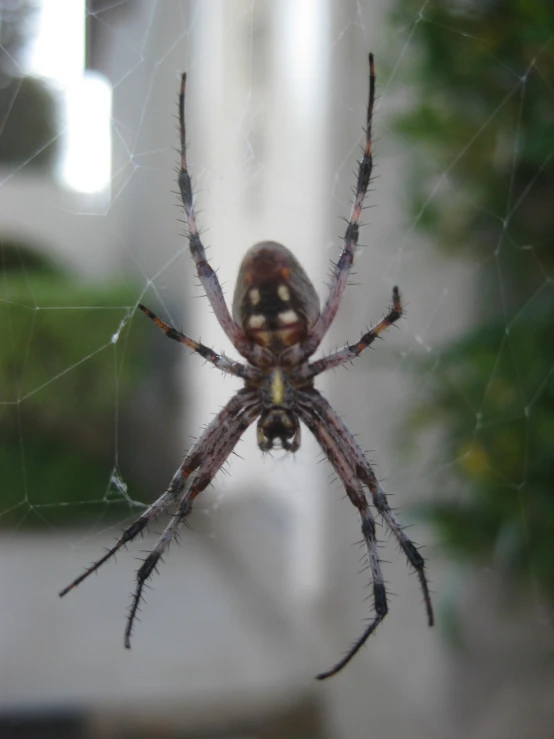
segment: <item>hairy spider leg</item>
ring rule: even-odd
[[[208,262],[203,244],[200,237],[195,214],[192,184],[187,163],[185,108],[186,73],[182,75],[179,99],[180,162],[180,168],[178,182],[183,205],[187,219],[188,235],[190,250],[197,269],[197,274],[216,317],[223,330],[240,354],[255,364],[268,361],[268,353],[263,348],[250,342],[233,319],[226,303],[221,286],[216,273]]]
[[[183,344],[200,355],[219,369],[224,372],[245,379],[253,379],[258,380],[262,377],[261,373],[254,368],[228,358],[222,354],[218,354],[210,348],[194,340],[172,326],[165,323],[154,313],[143,305],[139,303],[138,308],[148,316],[164,333],[169,338]]]
[[[302,380],[312,378],[323,372],[349,362],[358,356],[378,338],[380,334],[401,318],[404,313],[398,288],[394,286],[392,294],[392,305],[389,313],[354,344],[348,346],[312,363],[302,365],[300,369],[293,373],[292,380]]]
[[[362,532],[368,552],[373,589],[375,616],[359,638],[352,646],[344,657],[329,670],[319,674],[315,677],[321,681],[337,673],[346,666],[364,644],[387,614],[388,610],[386,592],[378,554],[374,519],[369,508],[369,504],[361,483],[354,470],[348,462],[327,426],[308,404],[299,406],[300,417],[313,434],[333,467],[344,487],[350,500],[359,511],[362,521]]]
[[[353,263],[359,236],[359,227],[363,204],[369,185],[373,168],[372,153],[372,123],[375,94],[375,75],[373,54],[369,53],[369,93],[366,118],[365,143],[362,157],[359,162],[355,195],[350,217],[344,234],[344,247],[337,263],[333,265],[332,275],[328,295],[324,307],[309,336],[300,346],[291,348],[290,352],[296,362],[300,362],[313,354],[328,330],[338,310],[342,295],[345,289]]]
[[[373,504],[394,536],[411,565],[417,573],[423,595],[429,627],[434,625],[434,616],[428,583],[425,571],[425,560],[414,544],[405,533],[401,525],[391,509],[387,497],[370,464],[355,438],[346,426],[338,414],[324,397],[315,389],[299,392],[299,401],[306,403],[317,413],[322,422],[334,438],[336,443],[348,460],[350,465],[355,471],[358,477],[371,493]]]
[[[184,520],[192,510],[194,500],[209,484],[233,450],[243,433],[259,414],[260,408],[258,402],[243,408],[225,423],[220,414],[215,419],[220,430],[212,439],[210,447],[203,456],[193,478],[189,477],[181,488],[182,492],[177,510],[161,535],[152,551],[147,555],[137,572],[135,589],[125,631],[125,647],[130,649],[130,640],[133,626],[142,597],[142,592],[146,582],[156,570],[158,563],[176,535]],[[206,444],[205,433],[198,442],[202,445]]]
[[[166,492],[165,492],[125,530],[116,542],[116,544],[107,550],[105,555],[84,570],[82,574],[75,579],[67,586],[58,593],[61,598],[77,586],[112,557],[124,546],[128,543],[132,541],[145,529],[147,525],[165,510],[175,499],[175,494],[172,488],[174,481],[172,483]]]
[[[170,506],[178,497],[186,485],[188,478],[199,467],[215,446],[225,430],[231,426],[252,395],[249,391],[241,390],[227,404],[206,428],[204,432],[189,451],[185,459],[173,477],[167,491],[134,521],[122,534],[113,547],[108,550],[105,555],[90,566],[86,570],[59,593],[60,597],[64,596],[99,568],[112,557],[124,546],[135,539],[147,526],[151,522]]]

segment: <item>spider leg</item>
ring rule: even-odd
[[[299,416],[313,434],[331,463],[343,485],[349,498],[360,514],[362,522],[362,533],[367,547],[373,586],[375,615],[358,640],[354,643],[345,656],[330,669],[317,675],[317,679],[323,680],[339,672],[357,653],[387,614],[388,610],[386,592],[378,554],[375,527],[375,522],[371,513],[367,499],[360,481],[355,471],[341,451],[339,446],[325,423],[308,405],[299,406]]]
[[[262,375],[255,369],[230,359],[223,355],[218,354],[210,348],[190,338],[180,331],[164,322],[149,309],[139,303],[138,308],[150,318],[165,334],[169,338],[183,344],[200,355],[219,369],[224,372],[245,379],[259,379]]]
[[[136,585],[127,621],[125,632],[125,647],[131,649],[130,640],[133,626],[140,604],[145,583],[155,570],[159,561],[178,531],[185,517],[191,512],[193,500],[192,495],[192,487],[189,480],[182,495],[178,509],[160,536],[154,548],[145,558],[136,575]]]
[[[167,508],[174,499],[171,487],[144,512],[125,530],[117,541],[115,545],[108,550],[105,555],[91,565],[79,576],[58,593],[61,598],[77,586],[90,575],[96,571],[125,545],[135,539],[138,534],[142,532],[149,522],[155,518]]]
[[[95,562],[59,593],[61,598],[78,585],[90,575],[95,572],[124,546],[135,539],[147,526],[154,519],[168,508],[170,504],[178,498],[191,474],[198,468],[204,458],[205,450],[209,453],[221,435],[221,431],[234,423],[237,416],[251,397],[252,393],[248,391],[240,390],[211,422],[197,441],[190,450],[185,459],[175,474],[167,490],[125,530],[113,546],[107,551],[105,555]]]
[[[359,235],[359,225],[364,201],[371,178],[373,164],[372,159],[372,123],[375,94],[375,75],[373,54],[369,53],[369,94],[367,108],[364,151],[359,163],[354,201],[344,237],[344,246],[338,261],[334,266],[328,296],[323,309],[312,330],[308,339],[304,341],[301,347],[304,359],[313,354],[328,330],[337,312],[343,292],[347,284],[355,253]]]
[[[157,568],[158,563],[177,534],[182,523],[191,511],[195,498],[207,487],[230,454],[245,430],[259,414],[259,404],[256,402],[245,407],[225,424],[220,414],[214,419],[217,424],[217,432],[208,444],[208,432],[214,421],[198,441],[198,445],[203,449],[200,462],[193,477],[189,477],[180,488],[181,495],[176,513],[161,535],[152,551],[147,555],[137,573],[135,589],[125,631],[125,646],[130,649],[130,640],[133,626],[142,597],[142,592],[146,582]]]
[[[385,492],[377,479],[369,462],[357,442],[340,417],[325,398],[315,388],[298,394],[300,402],[307,402],[315,411],[325,424],[326,428],[333,436],[336,444],[348,458],[359,479],[367,486],[370,491],[375,508],[382,516],[410,563],[417,573],[424,600],[429,627],[434,625],[434,616],[427,578],[425,572],[425,560],[414,544],[405,533],[400,523],[391,509]]]
[[[186,88],[186,74],[182,74],[179,100],[180,160],[180,168],[178,182],[182,201],[187,219],[189,247],[197,269],[197,274],[216,317],[220,325],[239,353],[255,363],[267,356],[267,352],[260,346],[253,346],[233,319],[226,303],[221,286],[216,273],[207,260],[205,249],[200,237],[195,214],[192,182],[188,168],[186,152],[185,92]]]
[[[308,379],[348,362],[360,355],[365,349],[369,347],[380,334],[400,319],[403,313],[403,309],[399,292],[397,287],[394,287],[392,294],[392,305],[388,314],[371,329],[361,337],[357,343],[348,346],[312,363],[304,364],[293,376],[294,380]]]

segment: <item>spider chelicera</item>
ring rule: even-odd
[[[355,343],[316,361],[310,362],[336,315],[352,266],[358,240],[360,218],[372,171],[372,122],[375,92],[374,59],[369,55],[369,88],[364,149],[359,163],[354,201],[339,261],[334,264],[327,299],[321,312],[318,296],[306,273],[291,252],[281,244],[269,241],[256,244],[247,252],[240,267],[230,316],[218,278],[207,260],[196,222],[191,182],[186,159],[185,96],[186,75],[182,76],[179,104],[181,162],[178,183],[187,221],[190,249],[200,281],[218,321],[245,363],[235,361],[192,339],[164,322],[142,304],[138,306],[168,337],[187,346],[226,373],[242,378],[245,385],[212,420],[190,451],[174,475],[168,489],[125,530],[112,548],[59,594],[65,595],[141,533],[156,516],[174,506],[175,512],[152,551],[146,557],[138,570],[136,586],[125,632],[125,646],[130,649],[130,637],[144,587],[191,509],[198,494],[206,488],[233,450],[245,430],[257,419],[257,443],[264,453],[277,445],[293,453],[300,447],[300,420],[312,432],[360,515],[362,532],[368,553],[373,590],[375,615],[345,656],[330,669],[316,676],[321,680],[337,673],[351,660],[387,614],[387,597],[377,549],[375,522],[364,487],[370,492],[371,501],[416,571],[422,588],[429,626],[435,621],[422,556],[402,529],[367,458],[335,410],[314,386],[314,378],[324,371],[345,364],[363,352],[386,329],[401,318],[403,310],[398,287],[393,287],[391,308],[385,317]]]

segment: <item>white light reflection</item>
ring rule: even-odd
[[[319,0],[303,0],[299,2],[289,0],[285,7],[287,16],[285,24],[287,31],[286,43],[287,47],[284,57],[289,66],[289,77],[295,81],[299,98],[306,94],[311,98],[311,86],[315,81],[319,82],[317,65],[320,58],[320,45],[323,41],[325,26],[325,16],[324,7]]]
[[[67,123],[66,146],[60,172],[64,183],[75,190],[85,193],[99,192],[107,188],[111,179],[111,130],[110,125],[111,117],[112,87],[103,76],[93,73],[86,73],[80,80],[69,87],[66,94],[66,117]]]
[[[38,30],[29,55],[29,73],[50,79],[62,89],[70,84],[83,74],[85,59],[85,0],[42,0],[37,9],[37,26]]]
[[[96,73],[85,71],[85,0],[43,0],[38,9],[38,32],[29,54],[28,72],[47,79],[58,92],[63,105],[62,118],[64,128],[62,157],[58,169],[58,174],[64,185],[74,190],[85,193],[94,193],[108,190],[111,179],[111,133],[110,129],[112,90],[109,80]]]

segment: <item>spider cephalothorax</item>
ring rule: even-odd
[[[313,362],[309,361],[335,318],[352,266],[358,240],[360,216],[372,173],[371,130],[375,92],[374,62],[370,54],[369,98],[367,110],[365,144],[359,164],[354,201],[340,257],[333,269],[328,295],[322,310],[315,289],[298,261],[286,247],[270,241],[257,244],[246,253],[239,271],[231,317],[218,279],[207,259],[198,231],[186,158],[185,106],[185,78],[183,74],[180,98],[181,162],[178,184],[187,220],[190,249],[200,280],[219,323],[246,363],[229,359],[171,327],[142,305],[137,306],[170,338],[184,344],[224,372],[244,379],[244,386],[215,417],[185,457],[166,491],[129,526],[111,549],[59,594],[65,595],[147,527],[148,523],[172,506],[175,514],[137,572],[137,582],[125,633],[125,646],[130,647],[130,636],[145,585],[185,519],[199,493],[206,488],[235,447],[246,428],[257,419],[257,443],[264,453],[277,446],[294,453],[300,446],[300,420],[313,433],[361,517],[361,527],[368,554],[372,582],[375,614],[362,634],[348,652],[333,668],[317,676],[320,680],[336,673],[349,662],[388,613],[387,598],[378,554],[375,523],[366,493],[417,573],[423,593],[429,625],[433,625],[433,613],[422,556],[405,533],[394,514],[366,456],[338,414],[314,386],[314,378],[322,372],[347,363],[364,351],[380,334],[403,315],[398,288],[392,288],[392,305],[386,316],[355,343]]]

